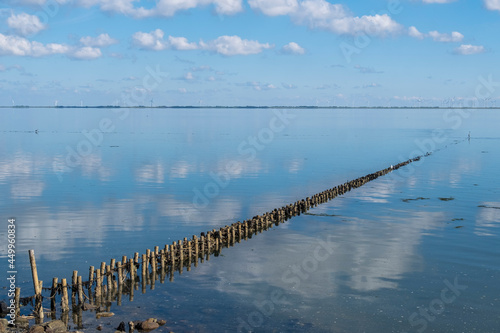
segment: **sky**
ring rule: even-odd
[[[0,105],[61,106],[75,105],[160,106],[167,105],[225,106],[248,105],[271,106],[500,106],[500,69],[497,52],[500,48],[500,0],[383,0],[342,1],[306,0],[2,0],[0,4]]]

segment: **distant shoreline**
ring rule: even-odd
[[[139,106],[114,106],[110,105],[82,106],[34,106],[17,105],[13,106],[0,106],[0,109],[19,109],[36,108],[59,109],[92,109],[101,108],[108,109],[112,108],[119,109],[195,109],[446,109],[500,109],[500,107],[453,107],[427,106],[420,107],[412,106],[403,106],[399,107],[395,106],[392,107],[388,106],[315,106]]]

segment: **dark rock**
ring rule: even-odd
[[[52,333],[63,333],[67,332],[67,327],[65,323],[63,321],[59,320],[53,320],[43,325],[45,328],[45,332]]]
[[[45,331],[44,327],[41,325],[36,325],[32,326],[29,330],[29,333],[44,333]]]
[[[16,320],[16,327],[20,329],[25,330],[27,331],[29,327],[29,320],[25,318],[17,317]]]
[[[7,330],[8,323],[7,319],[0,319],[0,333],[4,333],[8,331]]]
[[[100,331],[104,328],[103,327],[102,325],[99,325],[96,329]]]
[[[141,330],[147,330],[145,331],[153,330],[159,327],[160,326],[157,322],[157,319],[153,318],[149,318],[141,323]]]
[[[165,325],[166,324],[166,320],[158,320],[157,323],[161,326]]]
[[[125,323],[122,321],[116,329],[117,331],[121,331],[125,332],[126,330]]]
[[[97,309],[98,307],[99,306],[88,304],[89,303],[84,303],[82,306],[82,308],[84,311]]]
[[[7,303],[4,301],[0,301],[0,315],[2,318],[9,313],[9,309],[7,307]]]

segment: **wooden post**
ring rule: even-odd
[[[38,279],[37,268],[35,258],[34,250],[29,250],[29,256],[32,274],[33,282],[34,287],[35,295],[40,295],[41,291],[39,288],[39,283]]]
[[[159,246],[155,246],[154,251],[155,256],[157,257],[159,253]]]
[[[147,269],[148,267],[148,263],[147,256],[148,255],[144,254],[142,256],[142,276],[145,276],[146,274]]]
[[[122,262],[121,260],[123,268],[125,268],[127,261],[128,263],[127,258],[127,256],[123,255],[125,256],[122,256]]]
[[[96,270],[96,284],[95,291],[96,305],[100,305],[102,289],[101,271],[99,270],[100,269]]]
[[[105,272],[106,264],[105,262],[101,262],[101,268],[100,266],[101,275],[104,279]]]
[[[69,309],[69,305],[67,285],[67,280],[63,278],[61,281],[62,294],[61,301],[62,312],[67,312]]]
[[[132,301],[133,301],[134,297],[135,279],[135,268],[134,259],[130,258],[132,259],[129,259],[130,269],[130,296],[129,300]]]
[[[110,262],[110,266],[111,270],[114,270],[115,269],[115,265],[116,261],[115,259],[111,259]]]
[[[82,277],[80,276],[77,277],[78,293],[78,304],[83,304],[84,300],[83,298],[83,294]]]
[[[170,250],[171,256],[171,260],[172,272],[175,268],[175,261],[176,257],[175,253],[176,247],[176,242],[173,242],[173,243]]]
[[[43,321],[44,316],[43,309],[43,305],[42,303],[43,299],[41,293],[41,292],[43,285],[43,281],[39,280],[39,295],[38,293],[35,297],[35,313],[37,318],[36,319],[37,324],[42,323]]]
[[[134,261],[135,263],[139,263],[139,254],[140,253],[136,252],[134,254]]]
[[[54,315],[55,314],[56,308],[56,296],[58,284],[58,278],[56,277],[54,277],[52,283],[51,296],[50,294],[51,302],[51,311]]]
[[[118,283],[119,287],[122,283],[123,279],[123,269],[122,262],[117,262],[117,267]]]
[[[93,283],[94,277],[94,268],[95,270],[94,266],[90,266],[89,271],[89,287],[90,289]]]
[[[73,271],[72,282],[72,290],[71,297],[72,305],[74,308],[76,301],[77,282],[78,273],[77,271]]]
[[[179,241],[179,250],[180,254],[179,257],[181,258],[179,258],[181,265],[182,268],[184,258],[183,243],[180,239]]]
[[[20,287],[16,287],[15,290],[15,313],[16,319],[19,316],[20,312],[20,297],[21,289]]]

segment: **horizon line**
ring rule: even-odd
[[[121,108],[144,109],[220,109],[224,108],[231,109],[275,109],[279,108],[300,109],[500,109],[500,106],[489,107],[487,106],[470,106],[472,107],[464,106],[314,106],[310,105],[296,106],[265,106],[251,105],[241,106],[243,105],[227,106],[216,105],[204,106],[188,105],[184,106],[180,105],[165,106],[167,105],[159,106],[141,106],[143,105],[129,106],[101,105],[89,106],[66,105],[58,106],[45,106],[15,105],[13,106],[0,106],[0,108],[46,108],[63,109],[61,108],[76,109],[103,108]]]

